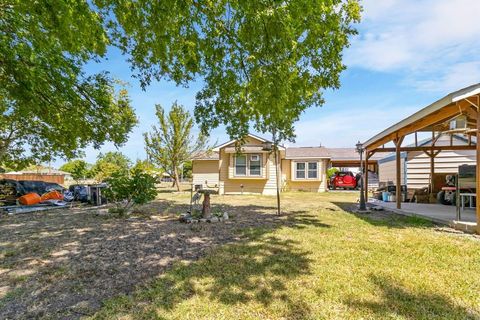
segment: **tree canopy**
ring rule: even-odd
[[[207,147],[207,137],[200,133],[196,138],[193,133],[193,119],[189,112],[181,105],[175,102],[167,115],[161,105],[156,105],[156,114],[159,122],[159,126],[153,126],[151,132],[144,134],[146,149],[149,159],[172,177],[178,190],[180,190],[179,181],[179,171],[181,166],[190,160],[194,155]]]
[[[0,165],[22,166],[30,162],[48,161],[55,157],[73,158],[78,156],[82,148],[90,144],[97,148],[108,140],[119,146],[125,142],[136,120],[127,92],[115,83],[108,73],[86,74],[84,70],[85,63],[105,55],[110,40],[106,30],[103,18],[85,1],[32,1],[12,0],[0,2]]]
[[[352,25],[360,20],[359,0],[178,0],[166,1],[148,0],[128,1],[106,0],[82,1],[59,1],[45,0],[33,1],[12,0],[0,2],[0,163],[35,160],[45,161],[58,156],[73,158],[89,143],[98,148],[106,141],[121,145],[136,122],[127,92],[116,85],[108,73],[85,74],[85,63],[104,57],[109,46],[117,46],[125,55],[143,88],[153,80],[168,79],[187,86],[192,80],[200,79],[204,85],[196,97],[195,116],[204,133],[223,124],[232,138],[242,138],[252,125],[257,131],[273,133],[275,140],[294,139],[294,123],[306,108],[323,105],[323,90],[339,88],[339,75],[345,67],[342,62],[342,50],[349,45],[349,37],[357,32]]]
[[[280,0],[159,1],[147,0],[128,2],[102,0],[97,2],[102,10],[114,18],[109,22],[116,27],[114,34],[122,51],[131,55],[132,68],[145,87],[152,79],[171,78],[182,85],[197,77],[204,79],[204,86],[197,94],[195,115],[204,132],[223,124],[232,138],[241,138],[247,134],[251,125],[258,131],[274,133],[275,140],[295,139],[294,124],[304,110],[312,106],[320,106],[324,103],[323,94],[324,89],[334,89],[340,87],[339,74],[346,68],[342,62],[342,52],[349,44],[349,37],[357,32],[352,25],[359,21],[361,9],[357,0]]]
[[[92,165],[81,159],[76,159],[68,162],[64,164],[60,167],[60,170],[63,171],[71,173],[73,179],[77,181],[82,180],[80,179],[91,178],[92,176],[92,170],[91,172]]]
[[[96,162],[93,166],[91,170],[93,172],[94,176],[97,181],[103,181],[107,179],[112,176],[115,172],[119,172],[123,173],[129,170],[131,165],[131,161],[124,155],[121,152],[115,151],[111,152],[108,152],[104,154],[99,154]]]

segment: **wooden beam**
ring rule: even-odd
[[[420,119],[415,122],[398,129],[398,130],[380,139],[369,145],[364,146],[372,150],[376,149],[382,145],[394,140],[397,137],[402,137],[414,132],[419,131],[427,127],[440,123],[460,114],[464,108],[468,108],[466,104],[459,107],[456,103],[452,103],[439,110],[428,115]]]
[[[401,185],[402,187],[401,180],[401,153],[400,148],[404,138],[403,136],[399,137],[398,137],[393,141],[395,145],[396,149],[396,205],[397,209],[401,209],[401,194],[402,196],[401,189]]]
[[[448,151],[467,150],[476,150],[476,149],[475,145],[455,145],[453,146],[436,146],[430,147],[432,146],[416,147],[400,147],[400,151],[404,152],[419,151],[425,151],[425,150],[429,151],[433,149],[434,150]],[[396,152],[396,148],[378,148],[371,151],[378,152],[387,152],[389,153]]]
[[[476,215],[477,229],[477,233],[480,234],[480,142],[479,144],[480,138],[480,114],[478,115],[477,116],[477,124],[476,129],[477,127],[476,138],[477,143],[476,146]],[[477,97],[477,104],[479,104],[480,106],[480,98],[478,95]],[[480,109],[476,112],[480,113]]]
[[[368,204],[368,165],[369,155],[368,157],[369,152],[367,148],[365,151],[365,163],[364,170],[365,172],[361,174],[364,176],[364,187],[365,199]]]

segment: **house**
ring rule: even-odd
[[[431,160],[429,156],[423,151],[406,151],[400,153],[401,163],[400,162],[401,180],[402,184],[407,186],[408,189],[419,189],[429,186],[431,182],[430,172]],[[458,167],[464,164],[475,165],[476,161],[476,150],[442,150],[435,156],[434,169],[434,173],[458,173]],[[392,154],[378,160],[379,172],[379,181],[392,185],[396,177],[396,159],[395,154]],[[464,136],[457,134],[442,134],[434,141],[437,147],[453,145],[456,146],[468,145],[468,141]],[[419,147],[432,145],[432,139],[426,139],[417,143]],[[476,144],[473,140],[471,144]],[[406,148],[415,146],[410,145]]]
[[[63,185],[66,183],[71,182],[73,179],[70,173],[59,170],[53,168],[40,166],[36,166],[34,169],[28,170],[17,171],[7,172],[0,175],[0,179],[24,180],[37,181],[43,181],[47,182],[56,183]]]
[[[193,184],[198,187],[207,188],[218,188],[220,194],[239,194],[248,193],[270,195],[276,194],[276,183],[277,171],[279,176],[279,184],[282,191],[295,190],[322,192],[327,190],[327,170],[333,166],[337,168],[339,164],[346,167],[360,167],[359,154],[352,148],[300,147],[287,147],[280,146],[278,152],[278,169],[275,168],[275,156],[271,149],[271,141],[249,133],[238,151],[238,141],[232,140],[218,146],[211,151],[197,154],[192,160]],[[369,169],[376,171],[377,161],[372,158]]]

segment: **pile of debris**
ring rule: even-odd
[[[229,219],[229,216],[227,212],[223,212],[225,213],[213,214],[206,218],[200,217],[197,215],[192,215],[191,213],[181,214],[179,220],[184,223],[193,223],[206,222],[210,223],[221,222],[225,221]]]
[[[24,213],[46,210],[73,205],[74,201],[99,205],[106,203],[106,199],[102,195],[102,189],[106,187],[106,184],[94,185],[74,185],[67,189],[58,184],[39,181],[0,179],[0,212],[9,214]]]

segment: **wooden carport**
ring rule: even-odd
[[[396,208],[401,209],[401,171],[400,152],[423,151],[430,157],[430,173],[433,177],[435,158],[441,150],[476,150],[476,191],[478,200],[476,204],[477,232],[480,233],[480,143],[472,144],[472,136],[475,141],[480,141],[480,119],[479,115],[480,97],[480,84],[476,84],[452,93],[424,108],[385,130],[363,143],[363,147],[365,151],[365,166],[368,166],[369,159],[378,152],[396,152]],[[468,139],[468,143],[464,145],[435,145],[436,140],[442,134],[464,134]],[[418,146],[417,132],[431,132],[432,142],[430,146]],[[413,134],[415,142],[414,146],[402,147],[404,138]],[[395,147],[386,147],[384,146],[392,141]],[[365,175],[365,185],[368,185],[368,175]],[[452,123],[460,124],[455,126],[451,127]],[[368,198],[367,189],[364,195]]]

